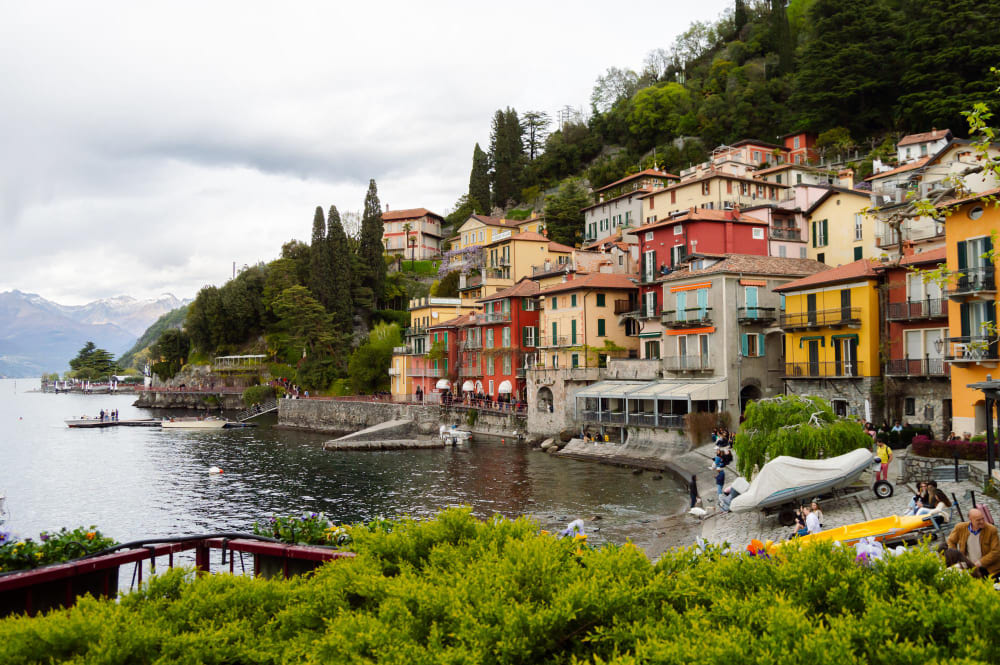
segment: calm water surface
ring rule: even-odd
[[[623,542],[630,537],[640,546],[649,535],[649,522],[673,511],[686,500],[686,491],[668,477],[653,481],[653,474],[633,475],[630,470],[551,457],[523,446],[477,441],[466,447],[436,450],[367,452],[327,452],[320,447],[328,436],[274,429],[269,424],[253,429],[189,432],[127,427],[70,431],[63,420],[117,407],[122,419],[153,416],[161,413],[133,407],[134,396],[50,395],[29,391],[39,386],[38,380],[0,380],[0,494],[7,495],[7,529],[25,537],[46,530],[94,524],[119,541],[149,537],[250,529],[254,521],[275,514],[323,511],[334,520],[348,522],[401,515],[427,517],[451,505],[470,504],[477,515],[535,516],[545,528],[561,528],[572,519],[584,517],[596,540]],[[224,469],[223,475],[208,475],[213,464]]]

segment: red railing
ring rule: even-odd
[[[226,386],[212,387],[200,386],[168,387],[152,387],[138,386],[135,391],[140,392],[163,393],[172,394],[186,393],[205,394],[242,394],[245,388]]]

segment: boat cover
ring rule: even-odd
[[[858,449],[840,456],[819,460],[809,460],[786,456],[780,456],[765,464],[746,492],[742,493],[731,502],[730,509],[735,512],[743,512],[777,506],[801,498],[810,497],[853,482],[872,463],[873,455],[869,449]]]

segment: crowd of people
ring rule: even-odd
[[[117,409],[111,410],[104,410],[102,409],[99,414],[99,420],[103,422],[116,422],[119,418]]]

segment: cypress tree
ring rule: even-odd
[[[331,272],[330,255],[328,249],[326,225],[322,208],[317,206],[315,211],[310,249],[310,265],[308,286],[314,297],[325,307],[329,309],[332,300],[333,288],[333,276]]]
[[[498,110],[494,116],[491,132],[491,143],[489,157],[492,170],[491,179],[494,207],[505,208],[511,200],[517,199],[524,166],[523,151],[523,132],[516,111],[508,107],[506,111]]]
[[[469,186],[468,199],[476,212],[488,214],[491,200],[489,177],[489,160],[487,155],[476,142],[474,150]]]
[[[351,289],[344,286],[352,284],[353,280],[351,256],[347,238],[342,226],[339,213],[336,207],[331,205],[329,211],[327,223],[327,247],[330,257],[331,271],[332,277],[336,286],[333,290],[333,298],[329,308],[332,315],[332,320],[338,331],[346,333],[350,331],[353,311],[353,302]]]
[[[381,206],[377,193],[375,180],[371,179],[365,201],[361,229],[358,257],[362,269],[363,285],[372,288],[372,303],[375,308],[382,299],[387,270],[383,254],[384,248],[382,242],[384,227],[382,220]]]

